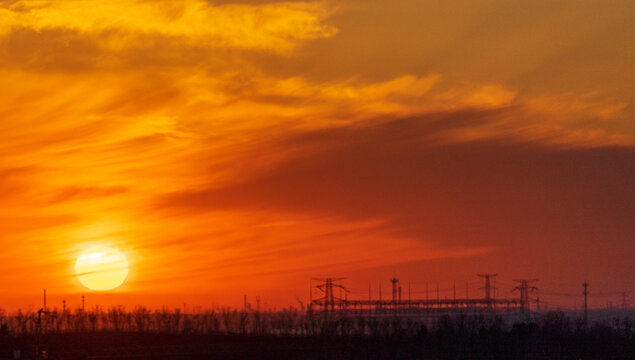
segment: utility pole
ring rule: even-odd
[[[368,294],[368,310],[369,316],[372,312],[372,301],[371,288],[371,284],[369,281]]]
[[[429,290],[428,283],[426,280],[426,302],[430,301],[429,300]]]
[[[41,339],[43,330],[42,329],[42,316],[45,315],[49,315],[49,312],[48,312],[43,308],[37,311],[38,316],[37,321],[36,345],[36,359],[40,359],[42,354],[41,353]]]
[[[325,280],[326,281],[325,285],[326,289],[325,294],[325,301],[326,299],[325,305],[325,309],[326,309],[330,306],[332,311],[333,310],[334,310],[335,305],[333,293],[333,281],[330,277]]]
[[[309,298],[310,298],[309,303],[309,304],[308,308],[310,316],[312,316],[313,312],[312,313],[313,307],[313,293],[312,278],[310,281]],[[257,295],[257,312],[259,312],[259,298]]]
[[[476,274],[480,277],[485,278],[485,287],[480,289],[485,289],[485,302],[488,310],[492,311],[492,298],[491,293],[492,289],[496,289],[491,284],[491,279],[497,276],[497,274]]]
[[[584,289],[583,293],[584,297],[584,323],[586,324],[588,320],[588,304],[587,300],[588,294],[588,288],[589,284],[586,280],[582,285]]]
[[[438,281],[436,284],[437,301],[437,305],[441,304],[440,303],[439,285]]]
[[[530,302],[529,293],[538,289],[537,287],[528,285],[539,280],[533,279],[529,280],[525,279],[519,280],[512,280],[521,284],[515,287],[512,291],[520,291],[520,297],[521,313],[525,313],[530,310],[530,305],[529,307]]]
[[[46,313],[47,309],[47,302],[46,289],[44,289],[43,292],[43,309]]]
[[[397,299],[397,294],[399,282],[399,278],[398,280],[394,275],[393,278],[390,280],[392,284],[392,302],[395,303],[396,303]]]
[[[456,282],[454,282],[453,285],[453,300],[456,301]]]

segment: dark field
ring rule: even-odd
[[[632,321],[625,318],[585,326],[580,320],[571,320],[560,313],[550,313],[532,322],[507,325],[499,317],[485,321],[481,318],[458,317],[454,318],[446,316],[426,325],[394,319],[385,319],[376,327],[369,327],[367,321],[358,319],[338,320],[319,324],[312,334],[256,334],[208,333],[204,334],[146,331],[111,331],[53,332],[42,334],[13,334],[5,327],[0,337],[0,359],[13,358],[13,349],[21,349],[21,359],[35,359],[35,346],[41,343],[49,359],[225,359],[232,360],[255,359],[298,359],[315,360],[364,359],[522,359],[527,360],[590,359],[635,359],[635,334]]]

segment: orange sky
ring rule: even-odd
[[[280,307],[307,300],[310,277],[347,276],[352,297],[366,297],[370,280],[375,294],[379,280],[387,290],[393,273],[412,285],[413,296],[422,296],[426,282],[439,285],[448,297],[455,280],[462,295],[467,281],[471,296],[482,296],[476,272],[498,272],[499,295],[510,296],[514,278],[539,278],[544,302],[575,307],[582,280],[589,279],[592,306],[620,303],[619,292],[635,290],[635,140],[633,22],[635,7],[633,1],[550,1],[519,3],[502,0],[474,0],[466,2],[352,0],[304,2],[169,0],[58,1],[0,0],[0,279],[0,308],[39,306],[42,288],[47,288],[54,304],[66,299],[75,307],[83,293],[91,304],[201,305],[241,304],[243,293]],[[117,247],[126,253],[131,265],[129,279],[117,290],[101,294],[83,288],[72,271],[79,252],[96,244]]]

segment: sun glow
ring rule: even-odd
[[[111,290],[121,286],[127,277],[129,264],[125,254],[116,249],[104,246],[96,246],[87,250],[78,257],[75,266],[75,271],[79,281],[84,286],[89,289],[98,291]]]

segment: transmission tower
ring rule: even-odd
[[[537,279],[521,279],[517,280],[512,280],[519,283],[519,285],[515,287],[512,291],[520,291],[520,298],[521,312],[525,313],[526,311],[530,310],[530,300],[529,293],[539,290],[538,288],[529,284],[539,281]]]
[[[479,288],[485,290],[485,300],[487,307],[488,310],[492,310],[492,290],[493,290],[497,289],[495,287],[491,285],[491,279],[497,276],[497,274],[476,274],[480,277],[485,278],[485,284],[484,288]]]
[[[336,302],[337,302],[340,308],[345,301],[341,297],[335,297],[333,293],[333,288],[338,288],[346,293],[350,292],[342,285],[335,282],[338,282],[347,278],[313,278],[312,280],[323,282],[315,287],[322,292],[324,296],[312,301],[315,303],[322,306],[324,312],[326,317],[329,311],[334,311]]]
[[[392,301],[394,305],[397,301],[398,292],[399,284],[399,279],[394,276],[392,276],[394,277],[390,280],[392,284]]]

